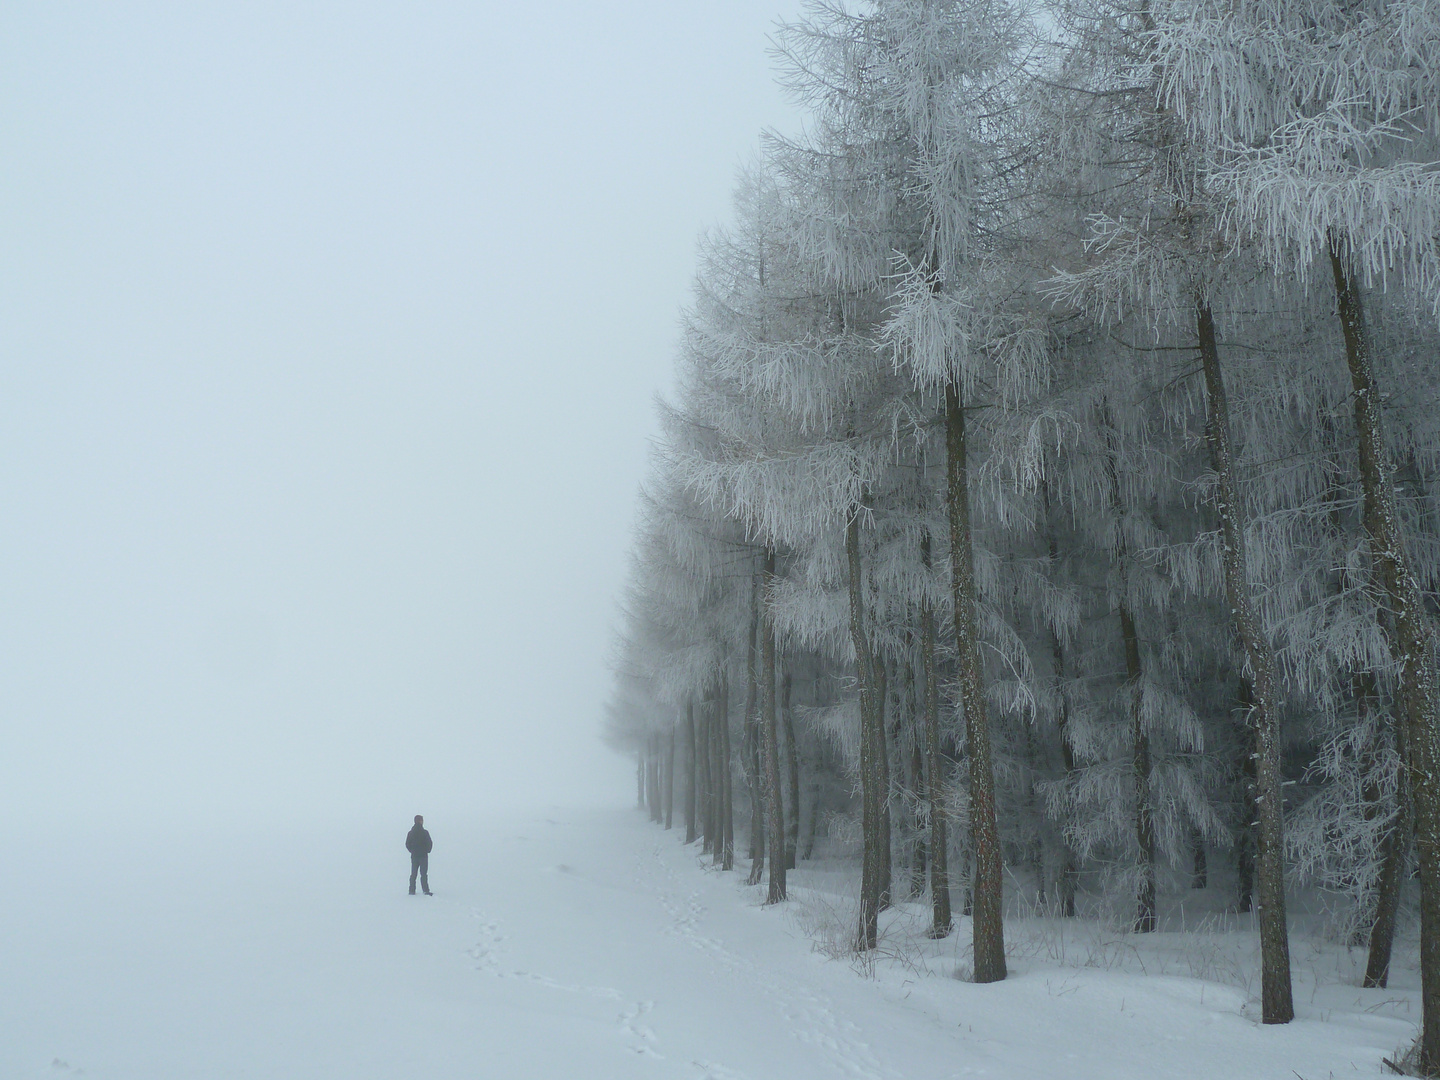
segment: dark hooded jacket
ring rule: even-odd
[[[407,835],[405,844],[407,851],[414,855],[431,853],[433,845],[430,835],[424,827],[416,823]]]

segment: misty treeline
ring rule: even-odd
[[[1419,1066],[1440,1073],[1440,791],[1435,622],[1440,571],[1440,169],[1440,0],[1084,0],[1031,10],[1007,0],[876,0],[853,8],[821,3],[773,36],[783,83],[807,108],[803,136],[769,135],[738,183],[733,225],[707,235],[641,507],[608,731],[613,743],[637,751],[641,798],[727,869],[742,858],[775,902],[819,835],[857,820],[862,844],[856,948],[875,947],[878,913],[894,901],[925,899],[938,937],[969,916],[976,981],[1004,979],[1006,896],[1074,917],[1093,897],[1120,898],[1134,932],[1156,931],[1164,900],[1221,879],[1260,928],[1264,1020],[1292,1019],[1286,890],[1318,889],[1336,935],[1370,949],[1366,985],[1385,986],[1400,913],[1419,909],[1424,1015]]]

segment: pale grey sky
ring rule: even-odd
[[[608,644],[656,390],[665,386],[699,229],[726,216],[734,171],[766,125],[794,128],[796,112],[773,84],[765,36],[794,0],[645,3],[75,3],[41,0],[0,6],[0,549],[0,806],[8,818],[104,821],[461,813],[496,802],[624,797],[624,763],[596,761]]]

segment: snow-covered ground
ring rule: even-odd
[[[163,842],[164,828],[139,841],[70,843],[11,836],[0,853],[9,866],[0,920],[0,1077],[114,1080],[341,1078],[345,1080],[566,1080],[1037,1077],[1095,1080],[1246,1077],[1313,1080],[1383,1075],[1379,1059],[1413,1037],[1418,1006],[1412,970],[1396,972],[1402,990],[1361,991],[1345,952],[1296,941],[1298,1021],[1282,1028],[1260,1026],[1245,988],[1245,935],[1160,934],[1146,941],[1040,920],[1012,923],[1012,978],[980,987],[950,977],[963,960],[963,938],[931,946],[906,929],[923,921],[917,908],[892,913],[884,957],[868,973],[815,947],[831,920],[847,922],[842,876],[820,866],[799,872],[796,902],[768,909],[739,874],[719,874],[633,810],[557,811],[467,825],[433,819],[432,898],[406,896],[405,820],[386,833],[292,832]]]

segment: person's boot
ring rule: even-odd
[[[409,895],[416,895],[416,890],[413,885],[409,887]]]

